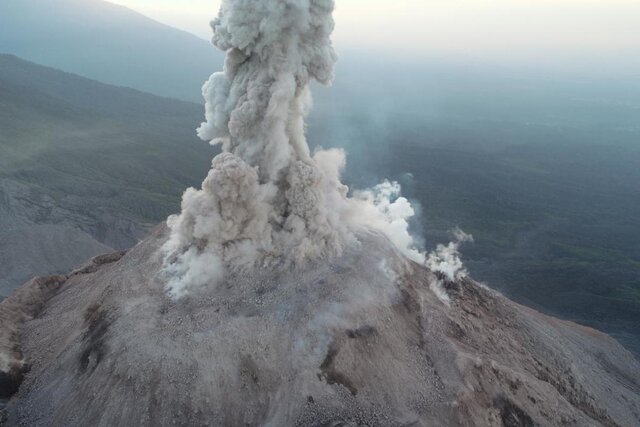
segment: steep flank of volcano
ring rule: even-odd
[[[551,318],[518,305],[468,279],[445,283],[449,307],[429,289],[436,276],[425,268],[402,257],[382,234],[359,234],[363,246],[330,263],[311,265],[302,270],[254,272],[227,276],[223,282],[176,301],[166,295],[163,282],[157,278],[163,262],[158,253],[169,232],[163,227],[120,259],[95,260],[53,288],[37,288],[43,297],[31,296],[42,308],[36,318],[24,317],[15,334],[12,349],[30,367],[19,390],[6,409],[8,425],[168,425],[172,424],[246,426],[329,426],[432,426],[437,425],[540,426],[628,426],[640,424],[640,363],[616,341],[592,329]],[[7,309],[32,305],[18,293],[0,305],[0,317]]]

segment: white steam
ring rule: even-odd
[[[431,252],[427,258],[426,263],[427,267],[438,276],[430,284],[430,289],[445,305],[450,306],[450,298],[445,289],[445,282],[455,282],[467,276],[468,272],[464,267],[460,257],[459,247],[466,242],[473,242],[473,236],[465,233],[458,228],[453,231],[455,240],[446,245],[439,244],[435,251]]]
[[[406,198],[400,196],[400,185],[396,182],[385,181],[372,189],[363,191],[356,191],[354,195],[354,201],[358,206],[359,221],[364,225],[383,231],[388,237],[402,252],[406,256],[417,263],[425,263],[425,254],[416,249],[413,238],[409,232],[408,219],[415,215],[414,209]]]
[[[468,272],[464,267],[460,257],[459,247],[466,242],[473,242],[473,236],[467,234],[458,228],[453,231],[455,240],[446,245],[438,245],[435,251],[429,254],[426,264],[434,273],[440,273],[447,281],[454,282],[467,276]]]
[[[200,189],[188,189],[183,196],[181,213],[168,219],[170,238],[163,248],[166,254],[164,268],[170,293],[177,298],[193,288],[215,284],[222,280],[226,271],[248,268],[294,268],[310,261],[339,256],[347,245],[358,244],[355,233],[361,228],[373,228],[382,232],[410,259],[423,264],[427,256],[417,250],[408,229],[408,219],[415,214],[410,203],[401,196],[398,183],[385,182],[370,190],[357,192],[348,198],[348,188],[340,182],[340,174],[345,165],[345,153],[340,150],[320,150],[311,155],[304,133],[304,118],[311,104],[309,84],[313,79],[325,85],[331,83],[336,56],[331,43],[333,0],[223,0],[219,15],[212,23],[214,45],[226,52],[224,71],[213,74],[203,88],[206,121],[198,128],[198,135],[204,140],[221,145],[223,153],[213,159],[211,169]]]

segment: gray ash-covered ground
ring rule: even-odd
[[[158,276],[163,262],[158,250],[168,236],[163,226],[150,237],[123,256],[99,259],[70,275],[33,316],[24,317],[12,344],[29,366],[19,390],[6,407],[6,425],[116,425],[339,426],[429,426],[440,425],[527,426],[532,425],[631,426],[640,424],[640,363],[614,340],[600,332],[543,315],[514,303],[468,279],[448,284],[449,307],[429,289],[435,276],[425,268],[407,260],[381,235],[361,233],[361,246],[350,248],[341,258],[296,270],[229,273],[223,282],[176,301],[166,296],[164,281]],[[0,313],[25,305],[13,296],[0,304]]]

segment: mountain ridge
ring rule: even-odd
[[[201,102],[200,88],[209,76],[210,70],[222,67],[222,57],[206,41],[186,32],[155,21],[126,7],[98,0],[6,0],[0,6],[0,52],[13,54],[36,63],[71,72],[110,84],[135,88],[146,92],[168,97],[196,102]]]
[[[8,294],[11,289],[34,275],[62,273],[89,257],[103,252],[130,247],[146,234],[147,228],[178,209],[178,198],[185,187],[196,184],[200,174],[205,172],[214,150],[198,141],[193,130],[201,120],[201,107],[196,104],[164,98],[123,87],[114,87],[69,73],[34,64],[14,56],[0,54],[0,207],[0,259],[5,267],[0,273],[0,297]]]

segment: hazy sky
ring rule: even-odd
[[[449,55],[532,61],[580,58],[587,56],[617,56],[633,55],[640,58],[640,0],[337,0],[335,42],[339,48],[352,48],[380,52],[379,48],[405,55]],[[126,5],[160,21],[188,31],[208,39],[211,32],[207,23],[217,12],[220,0],[113,0],[112,2]]]

